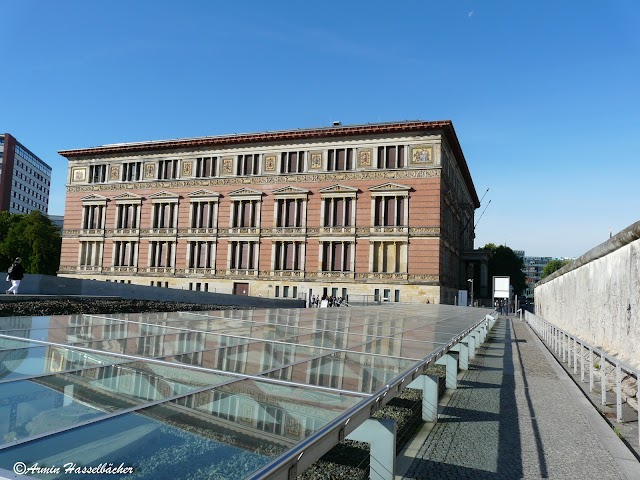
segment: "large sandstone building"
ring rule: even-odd
[[[459,289],[468,288],[469,262],[477,260],[473,252],[473,219],[480,202],[451,121],[409,121],[403,122],[320,128],[109,145],[59,152],[69,160],[65,216],[60,271],[61,276],[225,293],[304,298],[325,294],[359,299],[443,303],[453,303]],[[476,288],[486,287],[485,278]]]

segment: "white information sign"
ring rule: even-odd
[[[468,294],[467,290],[459,290],[458,299],[458,305],[461,306],[468,306]]]
[[[493,276],[493,298],[503,298],[510,299],[510,277],[506,276]]]

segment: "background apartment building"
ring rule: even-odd
[[[48,211],[48,207],[51,178],[51,167],[30,151],[10,134],[0,134],[0,211],[25,214],[37,209],[46,215]]]
[[[394,301],[426,301],[450,304],[473,273],[468,264],[473,258],[473,216],[480,203],[451,121],[413,121],[184,139],[120,144],[59,152],[69,160],[60,275],[186,289],[268,296],[309,298],[313,295],[376,296]]]

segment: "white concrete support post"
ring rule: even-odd
[[[460,353],[458,358],[459,362],[458,366],[460,370],[468,370],[469,348],[467,342],[461,341],[452,347],[451,350]]]
[[[421,375],[413,381],[407,387],[422,390],[423,394],[422,409],[422,420],[429,422],[437,422],[438,412],[438,377],[435,375]]]
[[[457,362],[453,355],[445,354],[440,358],[436,361],[436,365],[444,365],[446,369],[446,388],[454,390],[457,388],[457,373],[458,367]]]
[[[594,366],[593,351],[591,347],[589,347],[589,363],[590,367],[589,372],[589,385],[590,383],[589,390],[592,393],[595,387],[594,383]]]
[[[581,343],[580,346],[580,365],[581,379],[581,383],[585,383],[585,361],[584,356],[585,358],[584,351],[584,347]]]
[[[396,442],[397,426],[395,421],[387,419],[368,419],[346,437],[347,439],[357,441],[370,443],[370,480],[393,480],[395,476],[396,454]]]
[[[616,420],[620,424],[622,421],[622,387],[621,389],[622,380],[621,367],[619,363],[616,363],[616,411],[617,415]]]
[[[474,333],[471,333],[464,338],[463,341],[467,343],[468,347],[468,357],[469,359],[473,359],[475,358],[476,350],[476,340],[473,334]]]
[[[601,405],[606,407],[606,380],[605,357],[603,352],[601,355],[600,369],[601,389]]]

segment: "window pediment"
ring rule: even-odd
[[[219,193],[208,190],[201,189],[190,193],[188,195],[190,202],[204,201],[207,200],[218,200],[220,196]]]
[[[338,184],[330,186],[322,188],[319,191],[322,197],[356,197],[359,189],[354,187]]]
[[[89,195],[81,198],[82,203],[86,205],[90,204],[93,205],[106,205],[108,198],[101,195],[95,194],[91,194]]]
[[[282,197],[293,198],[305,198],[309,195],[310,191],[307,189],[302,188],[293,186],[287,186],[280,188],[276,189],[272,192],[274,196],[282,198]]]
[[[231,197],[255,197],[260,198],[263,196],[263,192],[247,188],[242,188],[237,190],[236,190],[229,193],[230,198]]]
[[[394,194],[395,195],[402,194],[406,196],[411,189],[411,187],[399,184],[393,183],[388,182],[380,185],[374,186],[369,188],[369,190],[373,196]]]
[[[116,204],[120,204],[141,203],[143,198],[142,196],[128,192],[125,192],[114,197]]]
[[[154,202],[178,202],[180,196],[175,193],[167,191],[160,191],[148,196]]]

